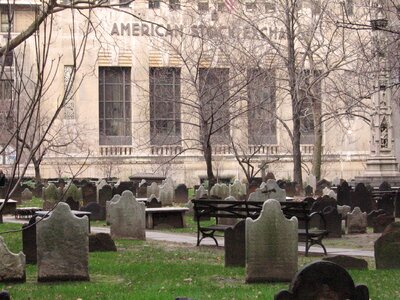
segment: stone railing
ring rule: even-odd
[[[182,146],[178,145],[161,145],[159,146],[151,146],[150,148],[151,152],[150,150],[151,155],[160,156],[175,156],[180,154],[181,152],[182,154]]]
[[[129,146],[101,146],[100,149],[99,154],[100,152],[100,156],[129,156],[134,154],[134,152],[133,147]]]

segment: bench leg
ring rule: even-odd
[[[197,246],[199,246],[201,241],[205,238],[207,238],[208,237],[213,239],[216,244],[216,246],[219,246],[218,242],[214,236],[215,230],[211,231],[213,232],[208,233],[202,232],[202,236],[199,240],[199,232],[198,230]]]

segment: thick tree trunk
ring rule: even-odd
[[[32,162],[34,166],[35,175],[35,179],[37,183],[41,182],[40,166],[40,162],[38,160],[34,159],[33,158]]]
[[[320,119],[314,118],[314,139],[315,137],[314,144],[313,155],[312,168],[312,172],[318,182],[321,178],[322,154],[322,127],[320,123]],[[319,116],[318,111],[316,115],[314,111],[314,116],[318,115]]]
[[[208,190],[212,189],[211,188],[215,183],[215,177],[213,172],[212,161],[212,148],[210,144],[209,143],[205,143],[204,147],[203,145],[204,156],[206,164],[207,170],[207,176],[209,184],[209,186]]]

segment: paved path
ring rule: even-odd
[[[197,241],[197,237],[193,234],[179,233],[175,233],[162,231],[150,230],[146,230],[146,238],[150,240],[164,241],[180,243],[184,243],[192,245],[196,245]],[[368,257],[374,257],[374,252],[372,251],[350,249],[338,248],[327,248],[328,255],[346,255]],[[4,222],[17,223],[26,223],[28,220],[23,220],[15,219],[14,217],[4,216],[3,219]],[[110,231],[109,227],[92,227],[91,230],[93,232],[100,232],[109,233]],[[322,254],[323,252],[322,248],[317,245],[312,247],[309,251],[309,253],[314,254]],[[201,245],[214,246],[216,245],[212,239],[206,238],[201,243]],[[223,238],[217,238],[220,247],[223,247],[224,243]],[[304,245],[300,243],[299,248],[299,252],[304,253]]]

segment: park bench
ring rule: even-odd
[[[216,199],[201,199],[197,200],[192,200],[195,219],[197,223],[197,247],[204,238],[212,238],[218,247],[218,242],[216,238],[218,233],[223,233],[229,228],[235,225],[225,225],[219,223],[219,219],[223,218],[244,219],[248,217],[254,219],[258,218],[262,209],[263,202],[255,201],[235,201]],[[325,255],[327,254],[326,249],[322,242],[323,238],[328,235],[328,231],[324,229],[309,228],[311,218],[318,216],[322,219],[326,229],[325,220],[321,212],[311,212],[307,202],[286,201],[281,203],[283,213],[288,219],[295,215],[301,225],[298,230],[299,240],[304,240],[305,244],[305,251],[306,257],[311,246],[316,245],[320,245],[324,251]],[[216,223],[212,225],[203,226],[201,220],[208,217],[216,217]]]

